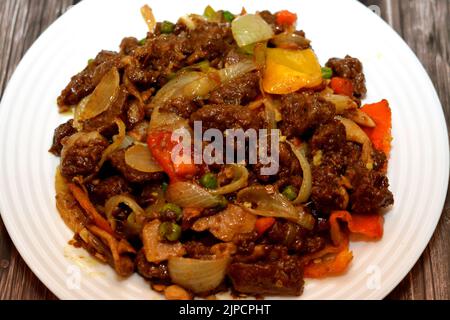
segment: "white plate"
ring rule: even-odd
[[[0,200],[2,217],[13,241],[28,265],[50,290],[62,299],[156,299],[162,297],[151,291],[145,281],[137,275],[121,281],[108,266],[101,265],[90,258],[81,250],[74,249],[66,244],[72,235],[55,210],[53,176],[58,159],[46,152],[50,145],[54,128],[67,118],[58,114],[55,100],[72,75],[81,70],[89,59],[102,49],[117,50],[120,40],[126,36],[144,37],[146,33],[146,26],[141,18],[139,8],[147,1],[154,10],[157,20],[171,20],[190,12],[201,13],[206,5],[210,4],[215,8],[223,8],[223,1],[215,0],[178,1],[136,0],[111,1],[87,0],[71,9],[59,19],[41,36],[27,53],[14,74],[5,93],[0,110],[0,132],[2,151],[0,157]],[[225,8],[233,12],[239,12],[243,5],[250,11],[268,9],[272,11],[287,9],[299,13],[299,27],[304,29],[322,63],[332,56],[342,57],[347,53],[362,60],[367,78],[368,96],[366,101],[373,102],[386,98],[390,103],[393,115],[393,147],[389,170],[389,176],[396,203],[386,216],[384,238],[376,243],[352,243],[354,259],[349,272],[343,276],[317,281],[307,280],[302,299],[379,299],[384,297],[400,282],[420,256],[432,235],[442,210],[448,182],[449,162],[447,131],[440,103],[429,77],[413,53],[395,32],[375,14],[356,1],[332,1],[250,0],[246,1],[228,1]]]

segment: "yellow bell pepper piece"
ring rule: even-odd
[[[297,91],[301,88],[309,88],[317,86],[322,82],[321,68],[316,56],[311,49],[299,50],[295,50],[276,48],[266,48],[266,66],[263,79],[263,88],[265,92],[273,94],[285,94]]]

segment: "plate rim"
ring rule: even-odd
[[[31,257],[24,253],[27,253],[26,243],[22,240],[17,232],[11,232],[13,222],[9,217],[10,215],[5,213],[1,195],[0,200],[0,214],[8,234],[21,257],[32,271],[47,288],[60,299],[74,299],[66,296],[60,291],[59,286],[53,283],[51,278],[44,275],[40,269],[31,261]],[[402,277],[398,277],[388,285],[382,287],[379,294],[380,299],[385,298],[405,277],[419,260],[430,241],[442,216],[449,182],[450,169],[444,180],[446,186],[441,198],[437,202],[443,204],[439,206],[440,208],[440,214],[435,216],[434,222],[432,220],[430,231],[424,238],[421,248],[410,255],[408,262],[403,264],[402,271]],[[41,33],[38,37],[28,49],[21,59],[7,83],[0,104],[0,115],[3,115],[5,107],[4,98],[10,95],[11,85],[22,71],[24,64],[36,49],[36,44],[42,42],[53,29],[58,25],[62,23],[63,17],[67,17],[74,10],[80,10],[91,1],[84,0],[72,6],[65,12],[50,24],[45,31]],[[431,79],[423,65],[417,56],[402,37],[384,20],[380,16],[378,18],[384,26],[389,28],[391,33],[395,34],[396,40],[406,51],[409,55],[419,67],[420,73],[427,83],[427,87],[426,91],[430,92],[435,103],[439,106],[439,117],[443,125],[442,129],[448,133],[448,128],[445,120],[445,116],[441,102],[434,85]],[[443,161],[445,166],[449,167],[449,152],[445,152]],[[445,150],[450,151],[448,134],[444,135],[446,142]],[[365,5],[356,0],[346,0],[355,3],[369,10]],[[0,175],[0,182],[3,181],[3,175]]]

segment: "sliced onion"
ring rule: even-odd
[[[221,195],[231,193],[236,191],[242,188],[247,186],[249,173],[245,166],[244,165],[232,164],[228,165],[230,166],[230,167],[233,171],[233,177],[232,182],[227,185],[226,185],[214,190],[210,190],[210,193],[216,195]]]
[[[130,257],[125,254],[131,253],[135,254],[136,252],[132,246],[124,239],[117,240],[115,237],[97,226],[93,225],[88,227],[89,231],[90,231],[96,236],[101,238],[105,244],[107,244],[112,256],[112,263],[114,268],[119,275],[124,277],[128,276],[132,274],[134,270],[134,266],[133,262]]]
[[[168,201],[176,204],[182,207],[203,208],[212,208],[218,206],[221,202],[221,197],[212,194],[205,189],[196,184],[189,182],[182,182],[180,181],[169,184],[166,193],[166,197]]]
[[[84,121],[92,118],[104,112],[109,108],[116,98],[119,92],[119,87],[120,77],[117,68],[113,67],[104,75],[100,82],[96,87],[90,97],[79,111],[80,113],[77,121]]]
[[[152,9],[147,5],[143,5],[140,10],[142,17],[143,17],[148,27],[149,31],[153,33],[156,26],[156,20],[153,14]]]
[[[184,246],[179,242],[161,242],[159,231],[160,221],[156,219],[148,223],[146,223],[142,230],[142,239],[144,251],[146,258],[148,262],[158,263],[162,261],[168,260],[169,258],[183,256],[186,252]]]
[[[226,82],[234,79],[240,76],[250,72],[254,70],[256,70],[257,66],[252,60],[243,60],[231,65],[218,71],[220,79],[222,82]]]
[[[337,114],[341,114],[349,110],[356,110],[358,107],[355,101],[353,100],[349,97],[344,95],[340,95],[332,94],[327,91],[323,91],[321,94],[322,97],[329,102],[333,103],[335,105],[336,111]]]
[[[153,186],[147,187],[149,188],[154,200],[152,204],[145,208],[145,216],[148,217],[152,218],[153,217],[157,217],[158,213],[159,213],[166,202],[164,195],[164,191],[162,190],[161,186],[155,185],[151,185]]]
[[[134,169],[142,172],[146,172],[150,173],[163,171],[159,164],[153,157],[150,151],[146,145],[140,144],[139,143],[132,146],[125,151],[125,161],[127,165]]]
[[[274,33],[270,25],[260,16],[256,14],[245,14],[247,15],[238,16],[232,21],[231,25],[233,36],[235,40],[239,47],[241,47],[258,42],[267,40],[273,37]]]
[[[77,202],[68,188],[67,183],[65,179],[61,174],[59,165],[56,170],[55,179],[56,201],[56,206],[61,217],[65,223],[73,232],[78,233],[83,229],[88,222],[88,220],[79,206]]]
[[[372,119],[368,114],[364,112],[359,109],[356,109],[352,110],[348,110],[347,112],[343,113],[344,116],[349,119],[360,125],[367,127],[371,127],[372,128],[376,126],[375,122]]]
[[[311,195],[312,183],[312,177],[310,165],[308,161],[300,149],[295,146],[291,142],[287,141],[298,160],[302,169],[303,176],[302,179],[302,184],[296,199],[292,201],[295,204],[303,203],[307,201]]]
[[[168,264],[168,268],[171,279],[173,282],[196,293],[206,292],[214,289],[220,285],[224,279],[228,265],[230,261],[230,257],[225,257],[212,260],[205,260],[177,257],[173,258],[170,258]]]
[[[222,83],[233,79],[251,71],[256,69],[255,64],[250,60],[245,60],[218,71],[212,71],[207,73],[203,72],[191,71],[181,73],[162,87],[151,101],[150,108],[153,109],[149,126],[150,130],[163,129],[172,131],[176,129],[182,128],[191,129],[187,120],[173,113],[159,111],[160,107],[170,100],[175,98],[182,97],[189,99],[206,96],[210,92],[216,88]]]
[[[295,50],[300,49],[305,49],[309,48],[310,42],[309,40],[298,34],[290,32],[284,32],[274,36],[271,40],[271,44],[272,42],[276,47],[286,49],[291,49]]]
[[[118,118],[117,117],[114,121],[116,124],[118,128],[118,134],[114,135],[113,138],[113,143],[111,144],[103,151],[101,159],[99,163],[99,169],[107,159],[111,153],[112,154],[115,151],[120,148],[123,143],[125,137],[126,131],[126,127],[122,120]]]
[[[217,239],[227,242],[232,241],[237,234],[246,233],[253,231],[255,226],[256,216],[245,211],[241,207],[234,205],[229,205],[226,209],[214,215],[200,218],[196,220],[192,227],[192,230],[200,232],[201,231],[209,230]]]
[[[370,168],[373,166],[372,153],[373,149],[372,148],[372,144],[370,139],[364,131],[353,121],[349,119],[338,116],[334,117],[341,122],[344,126],[346,131],[346,140],[358,143],[362,145],[361,159],[368,168]]]
[[[117,229],[116,228],[116,221],[113,216],[114,211],[120,204],[124,204],[131,209],[133,214],[134,214],[135,218],[140,216],[143,217],[144,215],[144,210],[138,205],[134,199],[127,195],[117,195],[108,199],[105,205],[105,213],[110,223],[113,230]]]
[[[90,98],[92,94],[90,94],[81,100],[75,108],[74,111],[74,116],[73,127],[77,129],[78,131],[82,131],[83,127],[82,120],[81,122],[80,117],[82,113],[86,106],[86,105]]]
[[[273,186],[251,186],[238,192],[237,199],[243,209],[255,215],[284,218],[298,224],[307,229],[311,230],[314,226],[315,219],[304,210],[303,206],[296,207],[288,200],[274,189]],[[250,207],[252,206],[257,206],[254,208]]]
[[[126,135],[123,140],[121,145],[120,145],[119,149],[126,149],[131,146],[135,143],[136,139],[130,135]]]

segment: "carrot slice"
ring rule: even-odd
[[[276,20],[277,24],[282,25],[293,25],[297,20],[297,15],[287,10],[283,10],[276,13]]]
[[[389,104],[387,100],[384,99],[378,103],[368,104],[365,105],[360,109],[372,118],[376,125],[376,126],[372,128],[364,127],[363,129],[369,137],[373,144],[374,148],[385,153],[387,157],[389,157],[391,146],[391,142],[392,138],[391,133],[392,122],[391,117],[391,110]]]
[[[73,183],[68,183],[67,185],[74,197],[87,214],[92,218],[96,226],[97,226],[112,235],[115,234],[111,227],[107,220],[98,212],[90,200],[86,192],[79,187]]]
[[[330,223],[331,237],[335,245],[339,245],[342,241],[342,232],[339,225],[337,219],[347,222],[348,228],[350,232],[364,236],[371,240],[378,240],[382,238],[383,232],[383,228],[384,218],[377,214],[367,215],[355,214],[351,214],[347,211],[341,210],[343,211],[333,211],[330,216]]]
[[[345,78],[337,77],[333,77],[331,80],[330,85],[333,90],[336,94],[340,94],[345,95],[351,97],[353,96],[353,85],[351,81],[351,80]]]
[[[269,229],[275,222],[275,218],[271,217],[261,217],[257,219],[255,223],[255,229],[259,236],[260,235],[261,235]]]

